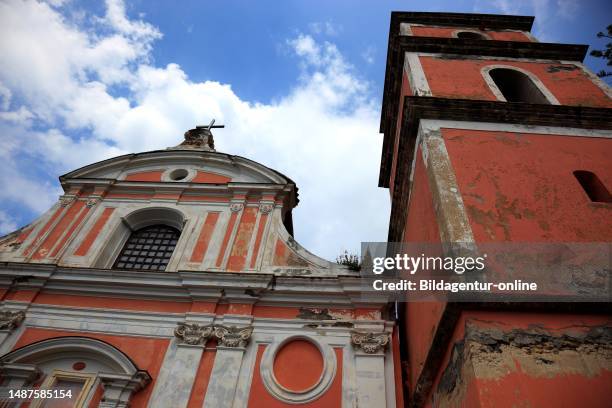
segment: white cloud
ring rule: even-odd
[[[154,26],[142,21],[133,21],[128,19],[126,15],[125,5],[123,0],[106,0],[106,5],[107,7],[105,19],[108,24],[120,33],[147,41],[161,37],[161,33]],[[140,17],[144,16],[142,13]]]
[[[474,12],[497,13],[515,15],[531,15],[535,16],[535,20],[533,30],[534,35],[541,41],[554,41],[552,34],[552,30],[558,20],[574,20],[580,4],[578,0],[526,0],[522,1],[508,0],[496,0],[490,1],[476,0],[474,6]]]
[[[17,225],[15,220],[6,213],[4,211],[0,210],[0,236],[2,236],[13,231],[17,229]]]
[[[335,36],[339,34],[342,30],[342,26],[335,24],[329,20],[324,22],[314,22],[309,24],[309,28],[313,33],[318,34],[324,34],[328,36]]]
[[[559,15],[567,19],[573,20],[574,19],[579,8],[579,4],[577,0],[557,0],[557,4],[558,10]]]
[[[369,93],[369,84],[360,77],[333,43],[315,41],[310,35],[300,34],[286,43],[299,58],[302,74],[289,94],[268,105],[242,100],[229,85],[213,81],[193,82],[178,64],[157,67],[149,60],[152,44],[162,34],[147,22],[128,19],[122,1],[108,0],[105,15],[96,19],[111,31],[92,32],[64,18],[59,10],[31,1],[8,1],[0,4],[0,47],[4,50],[0,65],[2,107],[6,115],[21,113],[20,121],[9,122],[6,116],[2,130],[11,148],[6,150],[5,170],[0,179],[0,199],[16,202],[41,213],[57,198],[58,186],[45,181],[81,165],[125,153],[164,148],[180,143],[184,131],[213,117],[227,125],[226,129],[215,132],[217,150],[251,158],[280,171],[295,180],[300,190],[301,203],[294,211],[295,236],[306,248],[332,259],[345,248],[358,250],[360,241],[385,240],[389,208],[387,191],[376,187],[382,139],[377,130],[379,111]],[[110,91],[116,83],[129,90],[126,96],[117,95]],[[30,127],[33,122],[45,131],[35,131]],[[34,177],[35,173],[46,173],[48,178]],[[38,172],[26,172],[33,165]]]
[[[376,52],[376,48],[372,46],[368,46],[361,54],[362,58],[369,64],[373,64],[375,61]]]

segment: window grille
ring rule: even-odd
[[[181,231],[166,225],[152,225],[133,232],[126,242],[117,259],[113,268],[118,269],[147,270],[157,270],[161,271],[165,270],[175,248]]]

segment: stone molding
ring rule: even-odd
[[[12,380],[14,384],[18,384],[21,386],[28,384],[30,384],[39,378],[42,372],[35,364],[26,364],[2,362],[0,364],[0,375],[6,379]]]
[[[101,373],[98,375],[104,389],[103,399],[99,406],[102,408],[128,408],[130,405],[130,400],[133,395],[148,385],[151,381],[151,376],[145,371],[138,371],[132,375],[126,374],[115,374]]]
[[[355,348],[359,348],[367,354],[376,354],[380,352],[384,352],[385,349],[390,340],[390,334],[386,332],[374,333],[376,332],[351,332],[351,343]]]
[[[260,366],[260,372],[263,384],[268,392],[277,399],[283,402],[291,404],[304,404],[315,400],[324,394],[331,386],[336,375],[338,363],[333,346],[328,343],[329,339],[323,339],[315,335],[304,333],[300,334],[292,334],[271,343],[266,347],[263,353]],[[286,345],[298,340],[308,341],[318,349],[323,361],[323,368],[318,380],[313,384],[305,389],[299,391],[288,389],[278,382],[274,373],[274,362],[279,352]]]
[[[175,328],[174,334],[182,344],[205,346],[207,341],[214,336],[217,340],[219,346],[233,348],[244,348],[249,343],[253,330],[253,326],[239,327],[234,326],[212,325],[202,325],[195,323],[181,323]]]
[[[25,318],[25,312],[21,311],[1,310],[0,313],[0,330],[7,330],[11,331],[19,327]]]

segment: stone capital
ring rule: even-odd
[[[68,195],[64,195],[59,198],[59,205],[62,207],[66,207],[68,206],[75,201],[76,198],[74,196]]]
[[[233,326],[229,327],[223,326],[215,326],[214,330],[214,334],[218,341],[218,345],[232,348],[237,347],[246,347],[246,346],[250,340],[253,331],[253,327],[249,326],[245,327],[239,327]]]
[[[233,203],[231,204],[230,205],[230,210],[233,212],[237,212],[241,211],[244,207],[245,206],[241,203]]]
[[[259,211],[263,214],[267,214],[271,213],[275,205],[266,203],[264,204],[260,204],[259,209]]]
[[[205,326],[200,325],[196,323],[184,323],[180,322],[177,326],[174,331],[174,335],[178,338],[180,343],[184,344],[193,345],[198,345],[205,346],[207,341],[213,334],[213,327],[209,325]]]
[[[351,332],[351,342],[355,348],[359,348],[367,354],[375,354],[379,352],[384,352],[385,349],[390,340],[390,334],[385,332],[373,333],[375,332]]]
[[[11,331],[20,326],[25,318],[25,312],[21,311],[0,310],[0,330],[7,330]]]

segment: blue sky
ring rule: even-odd
[[[180,143],[183,131],[197,124],[206,123],[214,116],[228,127],[216,132],[216,146],[221,151],[246,156],[284,172],[299,184],[301,202],[294,212],[295,236],[307,249],[331,259],[345,249],[358,251],[360,241],[386,240],[389,205],[388,191],[376,187],[382,137],[377,133],[390,14],[391,10],[473,12],[536,15],[534,33],[541,41],[595,44],[600,47],[605,43],[594,36],[612,22],[610,2],[569,0],[417,1],[128,1],[0,0],[0,125],[2,172],[0,179],[0,233],[5,233],[31,221],[54,203],[61,192],[56,176],[85,164],[124,153],[162,148]],[[602,62],[587,57],[586,63],[595,70],[603,68]]]

